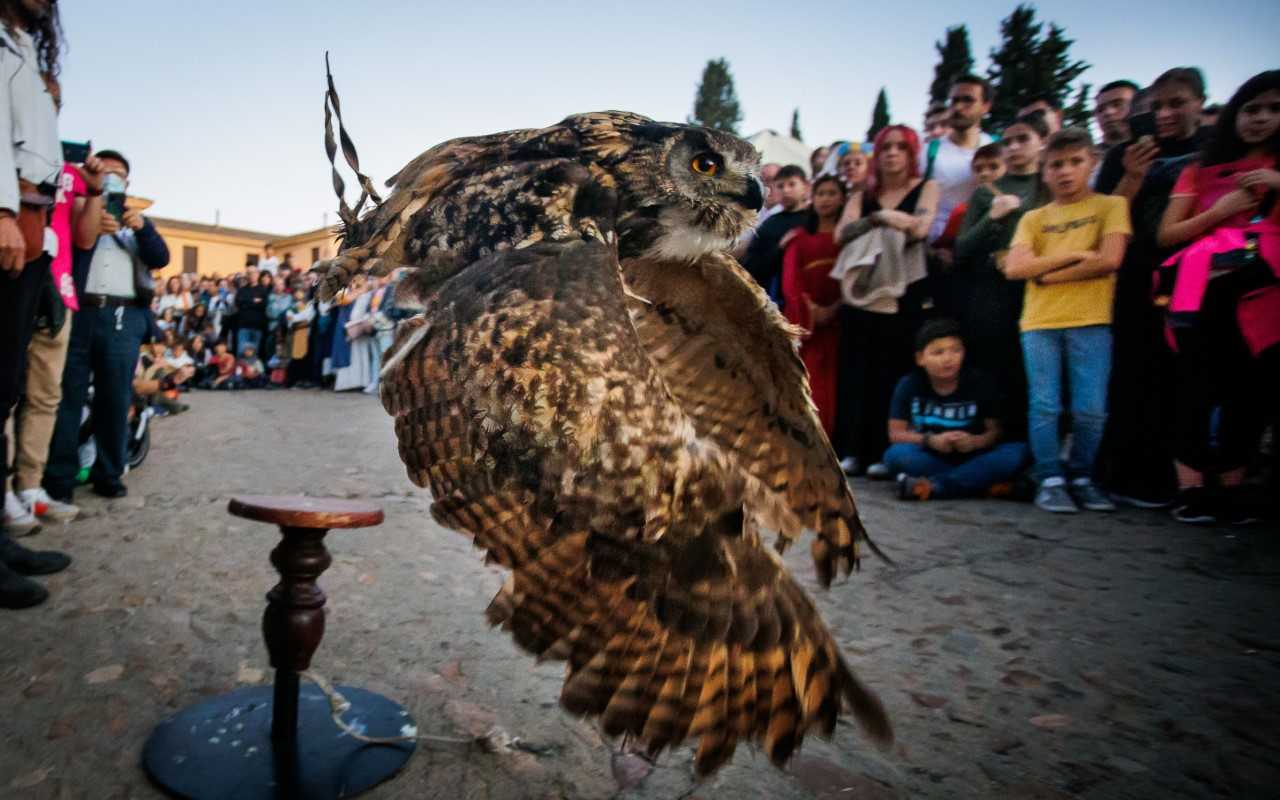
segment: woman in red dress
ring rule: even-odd
[[[811,391],[823,427],[830,438],[835,428],[838,366],[839,323],[837,312],[841,301],[840,284],[829,276],[839,251],[832,235],[846,201],[846,189],[837,177],[827,174],[815,181],[812,188],[812,202],[806,222],[786,235],[782,275],[782,290],[784,313],[788,320],[805,330],[800,353],[808,372]]]

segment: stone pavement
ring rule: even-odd
[[[861,677],[881,694],[896,724],[899,744],[888,754],[865,745],[852,725],[841,725],[831,742],[811,738],[785,774],[745,747],[714,779],[694,782],[688,749],[664,755],[655,766],[609,747],[593,726],[563,714],[556,704],[563,667],[535,664],[483,621],[482,611],[502,579],[462,537],[434,526],[427,515],[428,497],[408,484],[396,454],[389,420],[372,398],[311,391],[191,395],[192,412],[157,422],[152,454],[129,480],[130,497],[108,503],[81,492],[85,519],[46,530],[28,543],[67,549],[77,561],[68,572],[48,580],[54,598],[40,609],[0,614],[0,798],[160,798],[138,767],[142,745],[156,721],[201,698],[270,679],[258,625],[265,591],[275,581],[266,557],[277,537],[273,528],[228,516],[226,498],[237,493],[304,493],[373,499],[388,512],[381,528],[330,534],[334,564],[320,581],[330,596],[328,630],[314,665],[326,677],[384,692],[412,709],[423,733],[466,737],[498,726],[531,747],[502,755],[421,747],[399,778],[365,796],[372,798],[870,798],[1029,798],[1275,797],[1280,780],[1280,541],[1275,532],[1188,529],[1153,511],[1051,518],[1026,505],[991,501],[900,505],[883,483],[854,486],[868,528],[899,566],[865,560],[862,573],[826,592],[816,588],[804,546],[788,555]]]

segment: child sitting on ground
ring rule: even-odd
[[[266,378],[264,374],[264,367],[262,361],[257,357],[256,350],[252,345],[246,345],[236,367],[236,372],[238,387],[246,389],[261,388],[266,385]]]
[[[164,341],[154,341],[144,347],[135,371],[135,378],[140,378],[145,381],[156,381],[161,383],[161,388],[146,398],[159,416],[182,413],[190,407],[178,401],[178,384],[183,383],[189,375],[189,365],[175,365],[167,359]],[[182,381],[164,381],[165,378],[180,374],[184,376]]]
[[[191,355],[187,352],[187,347],[185,343],[180,340],[173,343],[171,348],[167,349],[165,353],[165,357],[170,366],[176,369],[184,367],[195,367],[195,362]]]
[[[211,363],[216,370],[216,376],[212,382],[212,389],[228,389],[235,388],[236,358],[228,352],[228,347],[226,341],[218,341],[215,346],[215,353]]]
[[[899,499],[921,500],[1007,494],[1007,483],[1017,474],[1027,458],[1027,448],[1023,442],[1001,442],[1000,412],[996,389],[982,374],[963,366],[965,352],[959,323],[949,319],[937,319],[924,323],[917,334],[915,360],[919,368],[900,379],[892,398],[889,425],[890,445],[882,461],[898,476]]]

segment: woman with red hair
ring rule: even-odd
[[[914,367],[913,338],[929,304],[925,279],[909,284],[892,314],[845,306],[842,319],[836,445],[846,472],[880,478],[891,478],[879,460],[888,446],[888,416],[891,396],[898,380]],[[880,130],[875,139],[866,189],[851,195],[836,233],[841,246],[870,227],[885,227],[903,231],[908,242],[925,239],[936,214],[939,192],[936,182],[923,180],[919,171],[920,139],[914,130],[904,125],[892,125]]]

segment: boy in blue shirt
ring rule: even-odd
[[[898,498],[905,500],[969,497],[992,492],[992,487],[1009,482],[1027,460],[1027,448],[1024,442],[1001,442],[1000,410],[997,390],[978,372],[964,367],[964,346],[958,321],[937,318],[925,323],[917,333],[915,358],[918,368],[900,380],[891,399],[889,430],[890,445],[882,461],[898,476]]]

